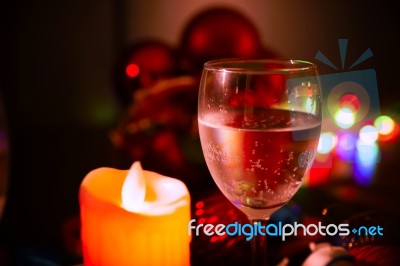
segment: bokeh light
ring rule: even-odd
[[[140,70],[137,64],[132,63],[128,65],[125,70],[127,76],[131,78],[134,78],[139,75]]]
[[[349,132],[343,132],[338,135],[338,142],[336,151],[339,158],[340,158],[345,161],[351,161],[353,160],[355,148],[356,148],[357,138],[353,133]]]
[[[380,159],[380,152],[378,146],[375,142],[371,143],[367,143],[360,139],[359,139],[356,146],[357,152],[355,158],[355,163],[353,167],[353,171],[355,180],[359,185],[366,186],[370,185],[373,181],[374,174],[375,172],[376,166]]]
[[[379,134],[386,135],[390,134],[394,130],[395,126],[393,119],[388,116],[380,116],[375,120],[374,125],[377,130],[378,130]]]
[[[365,143],[370,144],[375,143],[378,138],[378,132],[376,128],[374,126],[370,125],[365,125],[367,126],[362,127],[359,132],[359,139]]]
[[[360,102],[358,98],[355,94],[351,93],[346,93],[340,97],[339,101],[339,105],[340,109],[344,109],[346,108],[350,110],[354,113],[358,111],[360,107]]]
[[[360,138],[357,142],[356,146],[357,152],[357,158],[356,162],[366,166],[377,163],[379,158],[379,149],[377,143],[369,143],[365,142],[361,139]]]
[[[324,132],[322,133],[321,133],[317,149],[318,153],[323,154],[327,154],[331,152],[335,147],[337,144],[337,136],[332,132]]]
[[[344,129],[347,129],[353,126],[355,122],[355,115],[351,109],[347,108],[340,108],[335,114],[334,119],[335,117],[335,123],[340,127]]]

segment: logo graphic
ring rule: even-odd
[[[320,80],[323,93],[323,97],[325,109],[323,113],[324,117],[323,131],[331,131],[340,128],[349,129],[354,132],[358,132],[364,121],[371,119],[375,119],[379,114],[379,99],[376,75],[375,69],[367,69],[365,70],[341,72],[332,74],[321,75]],[[342,71],[345,70],[345,62],[348,39],[339,39],[339,48],[341,59],[341,63]],[[349,70],[363,62],[372,56],[372,49],[368,49],[347,69]],[[314,58],[338,71],[338,68],[319,50]],[[343,118],[340,117],[342,114]]]
[[[376,72],[374,69],[357,70],[352,71],[353,68],[373,56],[372,52],[369,48],[359,56],[357,60],[348,67],[345,66],[348,41],[347,39],[338,39],[341,62],[341,67],[340,69],[335,65],[320,51],[317,52],[315,58],[319,61],[339,72],[330,74],[320,75],[320,82],[322,90],[323,108],[323,115],[322,132],[319,150],[320,152],[319,161],[317,157],[313,167],[320,168],[327,168],[332,166],[332,157],[321,161],[321,154],[330,152],[329,148],[335,144],[337,153],[341,160],[353,163],[361,163],[367,158],[369,161],[360,166],[354,166],[364,171],[364,164],[370,166],[379,160],[379,152],[373,139],[377,134],[376,129],[371,126],[373,122],[380,114],[380,108]],[[364,156],[361,158],[359,152],[372,154],[368,158]]]
[[[220,236],[228,235],[229,236],[245,236],[246,241],[250,241],[254,237],[258,235],[266,236],[275,236],[280,237],[282,241],[285,241],[287,237],[300,235],[307,236],[313,236],[317,235],[326,236],[336,236],[334,235],[345,236],[353,235],[358,236],[383,236],[383,228],[379,225],[354,227],[351,231],[348,224],[338,224],[340,225],[331,224],[325,225],[320,222],[317,224],[311,224],[305,225],[300,223],[294,222],[294,224],[283,224],[282,222],[274,223],[270,223],[265,226],[258,222],[251,224],[249,223],[241,224],[237,222],[231,223],[227,225],[223,224],[218,224],[216,225],[208,223],[205,224],[197,223],[196,219],[192,219],[188,224],[188,235],[192,236],[193,235],[198,236],[202,234],[210,237],[215,235]]]

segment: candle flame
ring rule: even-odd
[[[138,212],[143,208],[145,199],[146,189],[146,184],[143,170],[140,162],[134,162],[129,170],[123,185],[121,193],[122,199],[122,207],[127,210],[133,212]]]
[[[161,175],[157,173],[143,170],[141,166],[140,162],[134,162],[128,172],[123,183],[121,193],[122,200],[121,204],[123,209],[127,211],[144,215],[160,215],[171,214],[178,208],[186,204],[188,200],[187,196],[188,192],[186,187],[182,181]]]

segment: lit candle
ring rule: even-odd
[[[143,170],[139,162],[135,162],[129,170],[121,170],[110,168],[101,168],[91,171],[82,182],[80,189],[81,227],[81,236],[83,248],[84,266],[107,266],[116,265],[120,266],[143,265],[190,265],[190,237],[187,230],[187,226],[190,219],[190,197],[186,186],[179,180],[157,174],[153,172]]]

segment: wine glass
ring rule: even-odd
[[[201,144],[207,166],[217,186],[228,199],[247,216],[250,222],[266,226],[270,216],[278,209],[291,199],[300,187],[303,179],[313,162],[321,130],[321,95],[318,75],[316,67],[313,63],[299,60],[273,59],[247,60],[233,59],[224,59],[205,62],[200,83],[198,105],[198,121]],[[266,251],[266,237],[259,234],[252,238],[252,260],[255,265],[263,265],[267,264]]]

